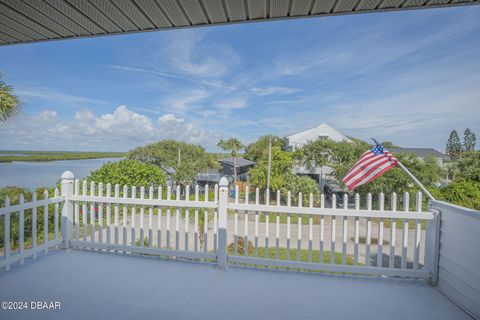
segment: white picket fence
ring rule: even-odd
[[[337,200],[333,198],[329,207],[323,195],[316,202],[313,195],[298,195],[298,202],[293,206],[290,192],[284,198],[278,191],[272,201],[268,191],[262,202],[258,188],[252,196],[247,188],[241,195],[237,187],[235,200],[229,201],[227,180],[223,178],[219,186],[207,187],[201,194],[199,188],[142,188],[73,180],[73,174],[66,172],[62,177],[62,193],[52,198],[35,199],[31,202],[0,208],[0,214],[4,219],[4,257],[0,265],[8,269],[11,264],[61,243],[62,247],[174,257],[216,263],[222,268],[235,265],[266,268],[402,277],[428,278],[436,268],[435,245],[438,241],[438,220],[436,211],[422,211],[422,194],[416,194],[416,211],[410,211],[410,198],[408,192],[402,196],[402,209],[397,209],[397,194],[391,195],[387,211],[385,197],[382,193],[375,202],[373,195],[367,195],[363,202],[357,194],[353,200],[354,206],[350,209],[348,196],[343,197],[342,208],[337,208]],[[48,224],[48,205],[54,205],[55,237],[40,246],[32,239],[32,248],[25,251],[22,237],[17,252],[10,249],[10,216],[19,213],[21,222],[24,210],[45,206],[43,222]],[[58,236],[58,219],[59,205],[62,210],[62,237]],[[19,235],[23,235],[24,225],[19,223]],[[48,230],[44,229],[44,239],[48,239]],[[35,231],[37,221],[32,220],[32,227]],[[379,207],[373,208],[374,203]]]
[[[0,208],[0,218],[3,218],[3,239],[1,239],[3,247],[0,250],[3,251],[3,259],[0,259],[0,267],[9,270],[11,264],[18,262],[23,265],[25,259],[30,257],[35,260],[38,253],[43,252],[46,254],[50,248],[56,247],[64,240],[59,234],[59,207],[64,201],[64,197],[59,195],[58,189],[56,189],[54,197],[50,198],[47,191],[45,191],[43,199],[37,199],[36,194],[33,193],[31,202],[25,202],[23,195],[20,195],[18,204],[14,205],[10,205],[10,199],[6,197],[4,207]],[[50,239],[49,224],[53,218],[53,239]],[[18,225],[16,229],[11,224],[12,220],[18,221]],[[15,240],[16,248],[12,250],[11,245],[11,240]],[[28,212],[29,227],[25,225],[25,219]],[[42,234],[37,233],[39,226],[43,227]],[[50,210],[53,206],[53,217],[50,217]],[[19,233],[12,237],[12,233],[18,232]],[[26,230],[30,233],[26,237]],[[28,246],[25,244],[28,240]]]
[[[173,194],[171,188],[162,188],[149,188],[147,194],[144,186],[140,188],[116,185],[112,188],[108,183],[104,189],[103,184],[92,182],[88,186],[87,181],[83,181],[80,188],[80,180],[75,180],[74,194],[69,197],[74,207],[74,235],[70,245],[77,248],[86,248],[177,257],[193,259],[216,259],[217,235],[218,186],[215,187],[213,199],[209,199],[209,188],[205,189],[204,200],[200,201],[199,186],[194,189],[194,199],[190,201],[190,187],[184,190],[183,199],[180,187],[176,188]],[[213,215],[213,230],[209,230],[209,219]],[[201,232],[199,222],[206,221]],[[193,232],[190,231],[190,226],[193,221]]]

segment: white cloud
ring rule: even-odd
[[[210,97],[210,93],[203,89],[193,89],[195,90],[182,91],[175,93],[163,103],[169,110],[173,110],[177,112],[183,112],[187,111],[197,105],[198,103],[207,98]]]
[[[223,75],[232,69],[231,68],[238,64],[240,59],[238,55],[229,47],[218,43],[210,42],[203,32],[187,30],[182,30],[175,34],[175,37],[172,37],[166,51],[174,68],[180,72],[195,76],[206,77],[215,77]]]
[[[99,104],[106,104],[106,102],[99,100],[81,96],[69,94],[62,92],[57,91],[46,87],[21,87],[15,90],[15,92],[19,97],[24,99],[29,97],[45,99],[46,100],[61,103],[67,105],[75,105],[80,103]]]
[[[251,91],[260,96],[264,96],[276,94],[291,94],[296,93],[301,91],[300,89],[285,87],[281,87],[269,86],[271,87],[261,88],[252,88]]]
[[[294,76],[302,74],[314,68],[327,65],[331,65],[333,61],[336,57],[329,56],[323,57],[324,53],[315,52],[310,54],[299,57],[297,57],[293,60],[292,58],[281,58],[275,61],[275,68],[273,74],[275,76]]]
[[[116,133],[120,132],[124,135],[129,135],[141,132],[144,134],[154,133],[155,129],[150,119],[143,115],[130,111],[126,106],[122,105],[115,109],[113,113],[103,114],[95,120],[95,126],[98,131],[109,133]]]
[[[200,80],[194,79],[188,76],[178,75],[176,74],[163,72],[152,69],[141,68],[119,65],[111,65],[108,67],[115,69],[123,71],[131,72],[144,73],[152,74],[160,77],[167,78],[175,79],[200,85],[209,86],[218,88],[231,89],[236,89],[235,87],[226,85],[220,81],[208,80]]]
[[[182,118],[177,118],[174,114],[168,113],[163,115],[158,118],[158,121],[163,124],[172,123],[180,123],[184,122],[184,119]]]
[[[132,111],[122,104],[112,112],[99,115],[95,115],[92,111],[87,109],[78,111],[72,119],[61,119],[55,111],[45,110],[36,114],[21,114],[0,126],[0,144],[5,149],[70,150],[127,150],[137,146],[163,139],[174,139],[209,146],[213,143],[215,135],[201,128],[200,123],[189,122],[170,113],[162,115],[155,121],[146,116]]]
[[[230,98],[232,99],[227,99],[217,103],[215,106],[219,109],[223,110],[227,110],[240,109],[244,108],[248,106],[246,100],[242,98]]]
[[[160,125],[158,130],[162,137],[162,139],[171,139],[189,142],[190,143],[199,144],[205,147],[209,148],[213,147],[218,139],[216,137],[216,133],[208,132],[201,127],[201,123],[193,122],[187,122],[182,118],[178,118],[170,114],[171,115],[167,115],[160,117],[159,120]]]

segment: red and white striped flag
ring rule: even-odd
[[[349,190],[353,190],[358,187],[375,179],[384,173],[397,165],[398,161],[394,156],[381,145],[377,143],[376,145],[362,155],[358,162],[353,166],[342,180]]]

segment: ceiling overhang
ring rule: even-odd
[[[4,45],[115,34],[161,30],[212,25],[306,17],[315,17],[346,14],[454,6],[479,4],[480,0],[0,0],[0,45]]]

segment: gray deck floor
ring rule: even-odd
[[[162,260],[153,258],[79,251],[56,251],[32,261],[26,261],[24,266],[15,266],[8,272],[0,271],[0,301],[61,301],[61,310],[47,311],[0,311],[0,319],[308,319],[472,319],[425,282],[420,281],[360,278],[341,276],[293,273],[232,268],[222,271],[211,265]]]

